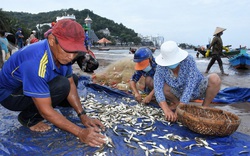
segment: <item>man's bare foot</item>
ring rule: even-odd
[[[40,122],[33,126],[29,127],[31,131],[40,132],[44,132],[50,130],[51,128],[49,125],[41,121],[42,122]]]

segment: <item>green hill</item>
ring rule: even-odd
[[[56,21],[56,17],[60,16],[65,15],[65,13],[70,15],[74,14],[76,18],[76,21],[80,23],[81,25],[85,25],[85,18],[89,15],[93,22],[91,27],[95,32],[98,38],[107,37],[114,45],[118,41],[124,44],[128,44],[128,42],[133,42],[137,45],[142,41],[137,35],[133,29],[128,28],[121,23],[119,24],[112,20],[100,16],[95,14],[91,11],[87,9],[81,10],[75,10],[71,8],[66,10],[64,9],[55,11],[45,12],[34,14],[23,12],[9,12],[0,10],[0,28],[12,33],[16,33],[17,28],[21,27],[23,30],[24,36],[27,38],[32,30],[37,30],[36,25],[44,23],[50,23]],[[42,40],[43,36],[42,34],[48,30],[49,26],[46,25],[41,27],[41,32],[38,32],[39,38]],[[107,28],[108,28],[112,36],[106,36],[102,33],[97,32],[101,30]]]

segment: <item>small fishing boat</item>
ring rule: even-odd
[[[250,56],[246,51],[248,50],[244,49],[240,49],[240,53],[231,58],[229,58],[229,61],[232,66],[237,69],[250,69]]]
[[[223,50],[222,54],[223,53],[224,54],[220,57],[231,57],[240,53],[240,50],[238,49],[231,49],[228,51]],[[194,51],[197,51],[196,57],[198,58],[200,53],[201,54],[202,54],[203,57],[207,57],[204,55],[206,55],[207,49],[200,47],[202,48],[198,47],[200,48],[194,48]],[[210,57],[212,55],[211,51],[211,49],[208,57]]]
[[[128,53],[133,54],[134,54],[138,48],[136,47],[130,47],[129,51],[131,51]],[[152,52],[153,53],[154,53],[156,49],[156,47],[146,47],[149,48]]]
[[[107,47],[99,47],[98,50],[101,51],[109,51],[111,49]]]
[[[131,51],[128,53],[133,54],[136,52],[137,48],[135,47],[130,47],[129,51]]]

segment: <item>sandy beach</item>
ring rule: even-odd
[[[218,74],[221,78],[222,81],[221,90],[226,88],[229,87],[233,87],[250,88],[250,81],[249,77],[250,73],[250,70],[237,70],[231,67],[229,63],[227,58],[223,58],[223,63],[224,69],[226,73],[229,73],[229,76],[221,76],[219,68],[217,63],[216,63],[211,67],[210,73],[213,72],[218,73]],[[248,102],[237,102],[239,103],[227,104],[211,104],[211,107],[213,107],[221,109],[235,114],[239,116],[241,120],[241,123],[238,128],[237,131],[245,134],[250,135],[250,126],[249,122],[250,118],[250,103]],[[133,56],[134,55],[130,54],[128,49],[124,49],[114,50],[111,49],[110,51],[106,51],[102,52],[97,50],[93,50],[99,63],[99,66],[95,73],[103,72],[108,65],[115,62],[115,61],[123,59],[127,57],[131,58],[132,60]],[[197,65],[201,72],[205,75],[205,73],[204,72],[209,62],[209,58],[195,58],[197,63]],[[73,67],[75,72],[79,74],[90,75],[81,71],[77,64],[74,64]],[[196,52],[192,51],[194,50],[188,50],[190,54],[195,56]],[[156,51],[153,56],[155,56],[160,52]]]

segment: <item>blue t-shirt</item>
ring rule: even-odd
[[[3,37],[0,37],[0,46],[3,48],[1,49],[5,51],[5,53],[8,53],[8,42],[7,38]]]
[[[19,31],[17,31],[15,35],[15,37],[18,43],[19,42],[23,42],[23,39],[19,36],[23,36],[21,32]]]
[[[43,98],[50,97],[50,93],[49,89],[48,82],[59,75],[63,76],[68,77],[72,76],[72,68],[71,64],[62,65],[58,68],[55,64],[53,60],[52,52],[50,50],[49,45],[47,39],[32,44],[21,49],[13,54],[5,63],[0,73],[0,102],[6,98],[12,93],[22,87],[24,95],[39,98]]]

